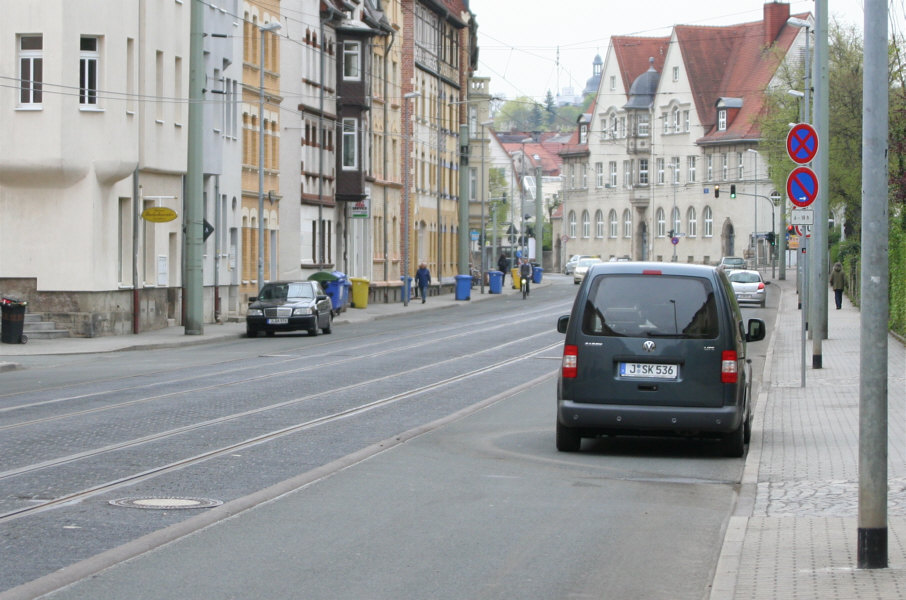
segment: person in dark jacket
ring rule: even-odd
[[[501,253],[497,264],[499,272],[500,270],[503,274],[501,280],[501,284],[505,283],[506,274],[509,268],[510,262],[507,258],[504,253]]]
[[[520,278],[524,281],[526,285],[526,294],[530,296],[530,283],[532,279],[533,272],[533,268],[528,260],[524,259],[520,267]]]
[[[842,305],[842,299],[844,288],[844,284],[845,280],[841,262],[836,262],[833,267],[830,278],[830,284],[833,290],[834,289],[836,309],[841,309]]]
[[[431,282],[431,275],[426,263],[421,263],[415,275],[416,283],[422,299],[422,303],[426,303],[427,287]]]

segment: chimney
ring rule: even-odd
[[[764,32],[763,47],[770,47],[774,42],[786,23],[790,15],[790,4],[776,0],[764,3],[763,14],[764,14],[763,29]]]

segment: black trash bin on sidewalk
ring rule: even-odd
[[[0,301],[0,311],[2,311],[2,319],[0,319],[0,341],[11,344],[18,343],[27,343],[27,337],[23,333],[26,308],[27,304],[26,302],[4,297]]]

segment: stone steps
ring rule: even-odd
[[[42,313],[26,313],[23,328],[23,334],[30,339],[48,339],[65,338],[70,337],[70,331],[63,329],[58,329],[55,322],[49,321],[44,321]]]

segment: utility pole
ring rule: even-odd
[[[828,179],[830,143],[819,144],[814,163],[820,192],[815,202],[812,238],[814,245],[812,263],[811,309],[809,321],[812,339],[812,366],[816,369],[822,368],[823,357],[822,343],[827,337],[828,324],[827,319],[828,297],[828,267],[827,263],[828,251],[828,206],[830,197]],[[816,0],[816,23],[815,60],[817,75],[815,79],[815,127],[820,140],[829,140],[828,17],[828,0]]]
[[[885,0],[865,0],[864,43],[862,174],[862,244],[860,366],[859,452],[858,563],[860,569],[884,568],[888,566],[887,488],[888,436],[888,296],[889,288],[888,253],[888,76],[888,10]],[[828,226],[816,216],[817,230]]]
[[[462,275],[470,275],[469,264],[469,203],[470,193],[469,184],[470,180],[469,155],[470,129],[468,125],[461,124],[459,133],[460,149],[459,184],[459,233],[458,272]]]
[[[536,177],[536,188],[535,209],[536,215],[535,236],[536,242],[535,246],[536,250],[536,260],[539,265],[543,265],[543,228],[544,222],[543,195],[542,168],[539,164],[535,169]]]
[[[190,17],[190,68],[188,120],[188,146],[184,224],[185,228],[184,291],[185,297],[184,334],[189,335],[203,335],[203,265],[202,261],[203,179],[203,117],[204,83],[205,79],[203,46],[204,30],[204,4],[192,1]]]

